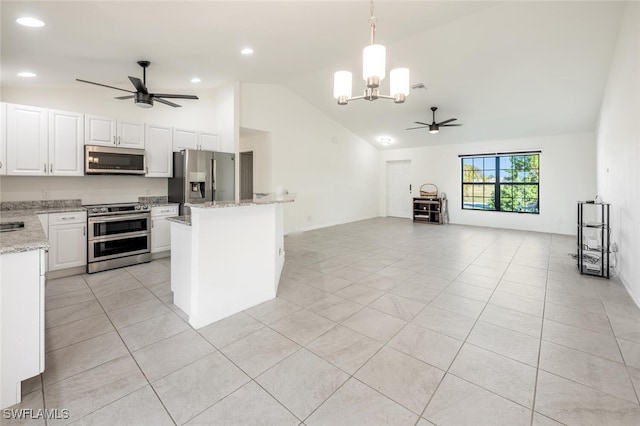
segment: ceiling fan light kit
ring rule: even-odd
[[[134,104],[142,108],[153,108],[154,100],[172,107],[181,107],[181,105],[171,102],[163,98],[189,99],[198,100],[198,97],[193,95],[167,94],[149,93],[146,86],[146,68],[150,65],[150,61],[142,61],[137,61],[137,64],[143,68],[143,81],[135,77],[128,77],[136,91],[132,91],[90,81],[80,79],[76,79],[77,81],[109,88],[126,92],[132,93],[132,95],[117,97],[115,99],[123,100],[128,99],[134,99]]]
[[[409,94],[409,68],[396,68],[390,72],[390,95],[381,95],[379,91],[380,82],[385,78],[386,70],[386,49],[383,45],[375,44],[375,39],[376,19],[374,16],[373,0],[371,0],[371,15],[369,20],[370,30],[370,45],[363,49],[363,78],[366,83],[366,87],[362,96],[358,96],[352,97],[352,73],[348,71],[339,71],[334,74],[334,98],[336,98],[339,105],[346,105],[349,101],[361,99],[373,101],[379,98],[388,99],[392,99],[396,103],[404,103],[407,95]]]

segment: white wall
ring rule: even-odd
[[[38,177],[4,176],[0,178],[0,201],[24,201],[49,199],[53,200],[66,199],[81,199],[83,204],[113,203],[137,201],[139,196],[158,196],[167,195],[167,179],[146,178],[137,176],[95,176],[73,177]],[[48,192],[48,197],[43,196],[43,191]]]
[[[6,102],[100,115],[162,125],[216,132],[221,135],[221,147],[227,152],[236,152],[238,128],[237,109],[238,83],[230,83],[215,89],[202,90],[190,89],[170,91],[182,93],[193,93],[199,95],[200,100],[176,100],[182,108],[173,108],[157,103],[150,109],[145,109],[135,106],[132,100],[115,100],[113,96],[119,96],[118,92],[106,88],[94,87],[77,83],[79,87],[59,88],[42,88],[38,89],[3,87],[1,100]],[[137,201],[137,197],[146,195],[159,196],[167,195],[167,179],[117,176],[89,176],[69,178],[55,177],[0,177],[1,200],[5,201],[44,200],[43,191],[49,191],[48,199],[81,198],[84,204],[127,201]]]
[[[611,203],[611,212],[612,240],[619,245],[618,262],[617,269],[622,280],[638,306],[640,306],[640,230],[640,120],[640,4],[636,2],[628,2],[601,109],[597,139],[597,180],[598,191],[605,202]]]
[[[271,133],[250,129],[240,128],[240,137],[239,152],[253,152],[253,193],[267,193],[272,192],[273,187],[271,181],[272,176],[271,157]]]
[[[292,193],[297,193],[297,200],[285,208],[285,233],[327,226],[378,216],[378,195],[377,191],[379,151],[375,148],[334,121],[282,86],[254,84],[242,84],[240,91],[240,127],[266,131],[271,133],[272,158],[272,189],[281,184]]]
[[[426,182],[438,185],[439,192],[447,193],[450,218],[451,223],[569,234],[576,234],[576,201],[594,198],[596,194],[595,159],[595,135],[591,134],[570,135],[460,144],[441,145],[419,148],[390,150],[381,152],[379,188],[380,195],[379,212],[381,216],[386,216],[386,161],[411,160],[411,179],[413,196],[419,196],[419,187]],[[542,150],[540,161],[540,215],[466,210],[461,210],[461,161],[458,154],[475,154],[525,150]]]

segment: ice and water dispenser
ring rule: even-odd
[[[193,200],[205,199],[206,172],[189,172],[189,183],[190,191],[188,199]]]

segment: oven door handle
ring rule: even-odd
[[[89,244],[101,242],[120,240],[124,240],[141,237],[150,236],[150,231],[138,231],[140,232],[135,232],[115,234],[105,236],[95,237],[89,237],[88,240]]]
[[[105,222],[122,221],[128,220],[143,219],[150,219],[150,213],[146,213],[127,215],[125,214],[109,216],[103,216],[91,217],[87,220],[89,224]]]

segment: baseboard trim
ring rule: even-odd
[[[633,301],[640,310],[640,297],[636,296],[632,290],[631,286],[626,278],[616,266],[615,270],[616,274],[619,278],[628,293]]]
[[[70,276],[82,274],[86,273],[86,266],[80,266],[76,267],[59,270],[53,271],[47,271],[45,275],[47,280],[67,277]]]
[[[170,249],[166,251],[154,253],[151,253],[151,258],[152,260],[159,259],[163,258],[170,257],[171,253]]]

